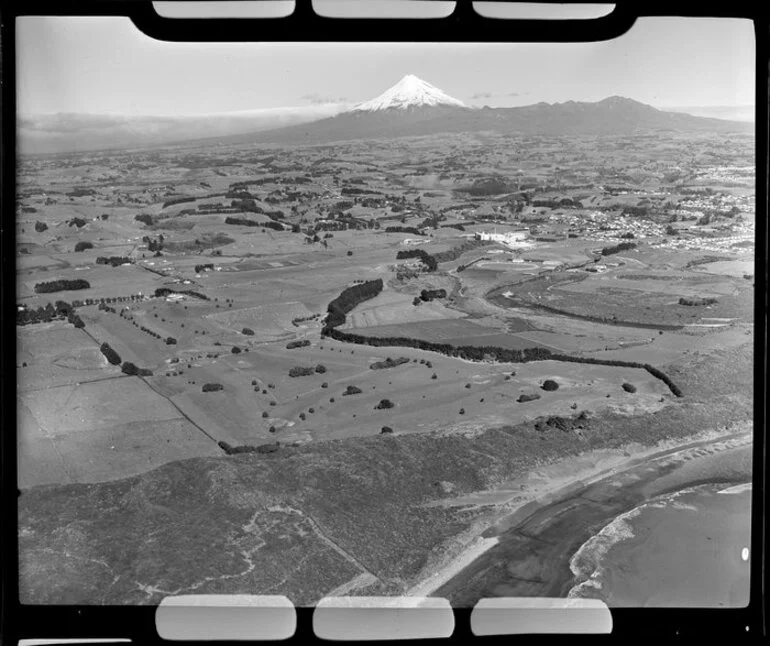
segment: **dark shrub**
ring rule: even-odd
[[[374,408],[378,410],[394,408],[394,404],[388,399],[382,399]]]
[[[678,302],[680,305],[689,306],[702,306],[714,304],[719,301],[715,298],[703,297],[705,298],[695,298],[691,299],[685,298],[680,298]]]
[[[292,349],[301,347],[305,347],[310,345],[310,340],[298,340],[296,341],[289,342],[286,346],[287,349]]]
[[[168,345],[172,345],[177,344],[177,340],[175,338],[171,337],[167,337],[165,341],[166,344]]]
[[[623,390],[630,393],[634,393],[637,392],[637,387],[627,382],[622,384],[622,386]]]
[[[542,389],[546,391],[554,391],[559,389],[559,385],[556,381],[548,379],[550,380],[545,380],[541,386]]]
[[[363,391],[361,389],[355,386],[348,386],[346,390],[343,394],[344,395],[348,395],[359,394]]]
[[[310,367],[305,367],[295,366],[290,369],[289,373],[288,373],[290,377],[295,377],[312,375],[314,372],[314,368]]]
[[[433,373],[431,377],[432,380],[436,380],[437,378],[437,377],[436,373]]]
[[[470,389],[471,388],[471,384],[469,383],[468,382],[465,386],[466,389]]]
[[[262,418],[267,418],[269,417],[269,413],[266,411],[265,410],[262,414]]]
[[[465,409],[463,408],[461,408],[459,412],[460,415],[464,415],[465,413]]]
[[[237,354],[241,353],[241,349],[239,347],[235,346],[233,346],[231,350],[231,351],[233,354]]]
[[[321,384],[321,388],[328,388],[328,382],[324,382]]]
[[[47,224],[43,222],[37,221],[34,226],[36,232],[40,233],[46,231],[48,228]]]
[[[347,251],[347,256],[352,256],[353,254],[354,253],[350,250]]]
[[[246,327],[245,326],[242,330],[242,334],[250,336],[253,336],[255,333],[253,329]]]
[[[275,433],[277,430],[275,426],[270,426],[269,431],[271,433]]]
[[[257,384],[257,380],[252,380],[251,384],[252,386],[256,386]]]
[[[380,433],[383,434],[393,433],[393,429],[392,428],[387,426],[383,426],[381,429]]]
[[[92,249],[94,245],[90,242],[86,241],[81,241],[76,243],[74,250],[76,252],[81,252],[87,249]]]
[[[218,383],[207,383],[202,386],[202,392],[212,392],[219,391],[223,390],[223,385]]]
[[[304,412],[299,414],[299,418],[304,421],[306,418],[306,416]]]
[[[110,364],[115,365],[119,365],[122,361],[120,357],[117,352],[115,352],[105,341],[100,347],[101,351],[107,359]]]
[[[121,368],[122,372],[128,375],[138,375],[139,371],[138,367],[134,364],[127,361],[123,363]]]
[[[517,398],[517,402],[521,403],[526,402],[532,401],[540,399],[540,395],[536,393],[530,394],[522,394]]]
[[[315,368],[315,372],[319,374],[324,374],[327,370],[325,366],[321,364],[318,364]]]

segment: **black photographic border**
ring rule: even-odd
[[[496,20],[481,17],[472,10],[469,0],[457,0],[457,7],[450,17],[424,20],[388,19],[385,31],[381,19],[332,19],[314,15],[310,0],[296,0],[295,12],[286,18],[185,20],[161,18],[146,0],[21,0],[14,6],[0,7],[0,71],[2,82],[2,149],[0,153],[1,178],[0,265],[3,340],[0,371],[3,399],[0,421],[2,440],[2,507],[0,545],[2,552],[2,587],[0,591],[0,637],[15,645],[20,638],[127,638],[138,644],[162,643],[155,630],[155,606],[31,606],[18,603],[18,576],[15,353],[15,263],[16,133],[15,17],[25,15],[127,16],[147,35],[160,40],[206,41],[389,42],[569,42],[607,40],[625,33],[639,16],[733,17],[753,20],[756,37],[756,220],[754,372],[754,437],[751,554],[751,601],[746,609],[612,609],[614,629],[611,635],[532,636],[538,643],[585,642],[663,637],[755,640],[766,636],[766,487],[766,386],[768,159],[768,44],[770,23],[759,3],[736,0],[715,5],[674,0],[649,2],[616,0],[616,10],[604,17],[587,20]],[[450,639],[414,641],[423,644],[472,641],[505,643],[517,637],[474,637],[470,629],[470,609],[454,609],[456,629]],[[289,642],[316,640],[312,627],[312,608],[297,608],[297,630]]]

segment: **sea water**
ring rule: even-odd
[[[619,516],[581,546],[571,559],[570,567],[575,579],[567,597],[603,599],[610,607],[744,607],[748,604],[751,514],[751,483],[734,486],[711,484],[689,488],[655,498]]]

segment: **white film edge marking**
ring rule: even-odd
[[[475,636],[519,634],[608,634],[612,632],[613,623],[609,608],[603,601],[596,599],[526,598],[526,597],[481,599],[471,612],[471,630]]]
[[[318,603],[313,614],[313,629],[316,636],[322,639],[342,641],[359,640],[394,640],[440,638],[450,637],[454,631],[455,623],[453,611],[447,599],[430,597],[326,597]]]
[[[155,619],[157,634],[165,640],[187,640],[192,641],[205,640],[256,641],[289,639],[296,632],[296,611],[293,604],[287,597],[279,595],[181,595],[164,598],[156,610]]]

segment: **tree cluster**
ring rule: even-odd
[[[626,243],[620,243],[616,245],[602,248],[601,255],[606,256],[618,253],[623,251],[632,249],[636,248],[637,244],[628,242]]]
[[[115,267],[128,263],[134,263],[130,257],[123,256],[119,256],[101,257],[102,256],[96,258],[96,264],[102,264],[109,265]]]
[[[438,263],[434,256],[431,255],[421,249],[415,249],[411,250],[398,250],[396,257],[397,260],[412,258],[417,258],[425,265],[427,272],[435,272],[438,268]]]
[[[114,365],[118,365],[122,362],[121,358],[118,354],[110,345],[105,342],[100,346],[100,350],[107,359],[110,364]]]
[[[386,369],[395,367],[409,362],[409,358],[405,357],[401,357],[394,360],[389,357],[384,361],[376,362],[370,365],[370,369],[376,370],[379,369]]]
[[[80,290],[90,288],[90,283],[83,279],[60,279],[57,280],[39,283],[34,286],[34,291],[37,293],[50,293],[69,290]]]
[[[288,373],[290,377],[308,376],[315,373],[315,367],[307,367],[295,366],[290,369]]]
[[[718,302],[717,298],[710,297],[694,298],[689,298],[681,297],[678,302],[679,305],[688,306],[702,306],[714,304]]]
[[[153,225],[153,217],[148,214],[138,214],[133,218],[137,221],[149,226]]]
[[[446,289],[442,289],[428,290],[422,290],[420,293],[419,299],[424,302],[429,302],[435,299],[439,299],[446,298],[447,294]]]
[[[383,283],[382,279],[377,279],[346,288],[339,296],[329,303],[327,309],[328,313],[322,334],[326,334],[332,329],[345,323],[347,313],[351,311],[360,303],[375,297],[383,290]]]

